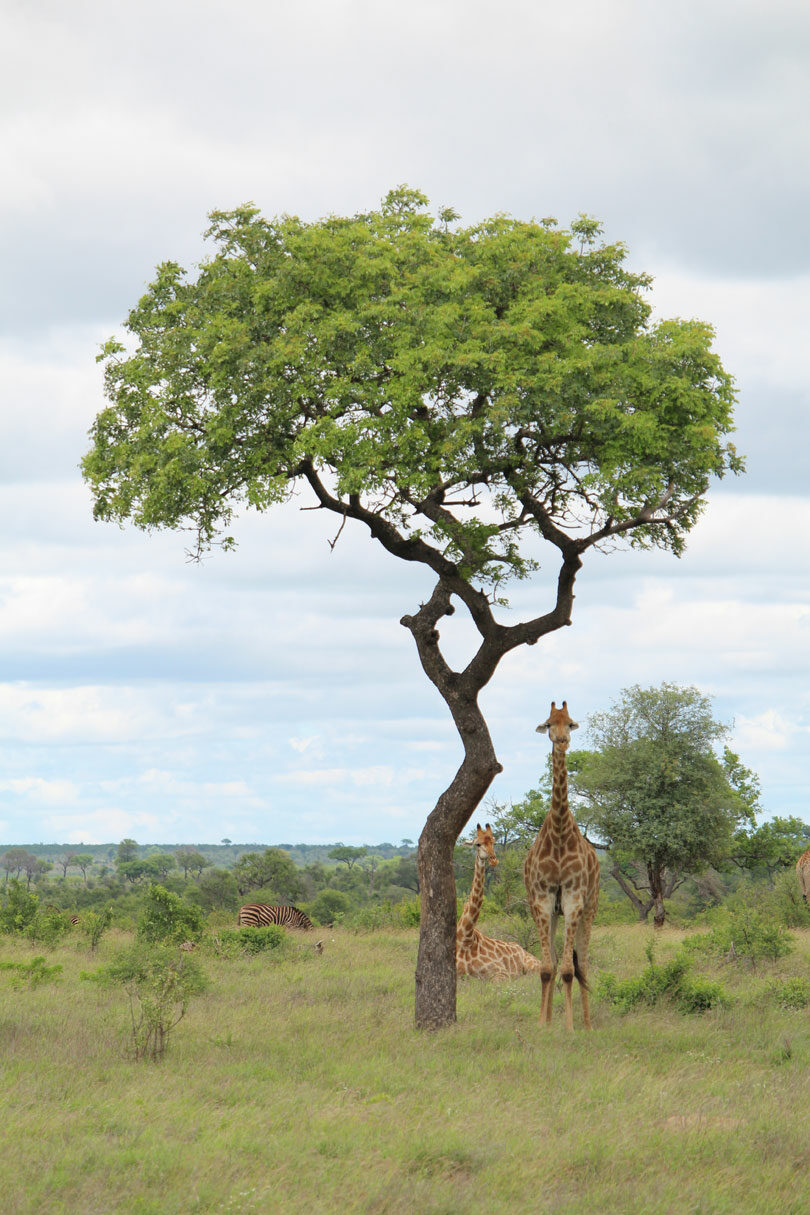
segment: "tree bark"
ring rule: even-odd
[[[479,718],[477,730],[465,739],[465,758],[452,783],[442,795],[428,818],[419,840],[418,863],[421,898],[420,934],[415,983],[415,1026],[421,1029],[439,1029],[456,1021],[456,947],[457,901],[453,856],[456,840],[497,774],[502,769],[496,758],[487,727],[477,705],[466,705],[468,713]]]

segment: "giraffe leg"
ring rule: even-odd
[[[556,973],[556,956],[554,946],[554,933],[556,926],[556,918],[554,913],[555,893],[532,898],[530,906],[537,927],[541,953],[541,998],[540,1021],[541,1025],[550,1023],[552,1016],[553,990]]]
[[[577,961],[576,971],[579,982],[585,1029],[592,1029],[589,1007],[589,991],[587,982],[588,968],[588,955],[591,930],[596,913],[596,903],[594,900],[584,911],[577,932]]]
[[[572,899],[563,894],[563,911],[565,919],[565,936],[561,967],[561,977],[564,985],[566,1028],[573,1032],[573,1009],[572,992],[575,973],[579,972],[578,977],[582,974],[578,956],[576,968],[574,962],[574,946],[578,941],[580,924],[583,910],[581,900]],[[580,978],[581,995],[583,994],[582,979]]]

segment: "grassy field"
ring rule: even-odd
[[[578,1031],[566,1036],[559,993],[551,1029],[538,1028],[539,983],[533,976],[500,985],[465,980],[459,987],[458,1025],[438,1035],[417,1034],[411,1027],[416,930],[359,935],[328,929],[322,956],[315,953],[310,935],[293,940],[283,956],[228,959],[202,954],[211,990],[194,1001],[161,1063],[131,1061],[126,996],[80,980],[80,973],[113,956],[127,938],[105,937],[97,960],[74,940],[47,956],[64,967],[61,982],[16,992],[0,972],[0,1058],[4,1104],[0,1208],[8,1215],[53,1213],[273,1213],[367,1212],[371,1215],[540,1212],[654,1215],[805,1215],[810,1209],[810,1011],[779,1010],[764,995],[773,977],[810,974],[810,932],[798,932],[791,956],[756,972],[729,964],[717,973],[736,999],[722,1011],[687,1017],[664,1007],[621,1016],[611,1005],[594,1001],[594,1033]],[[623,976],[639,973],[653,929],[633,924],[594,931],[593,966]],[[3,936],[0,959],[24,961],[40,950]],[[672,956],[683,934],[668,929],[656,936],[658,958]]]

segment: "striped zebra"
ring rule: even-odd
[[[241,907],[238,916],[238,925],[258,927],[273,924],[280,925],[287,928],[310,930],[314,927],[311,921],[302,911],[291,905],[275,905],[249,904]]]

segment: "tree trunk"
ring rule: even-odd
[[[429,817],[419,838],[418,865],[421,903],[420,934],[416,974],[415,1025],[421,1029],[437,1029],[456,1022],[456,947],[457,901],[453,858],[455,842],[501,768],[497,760],[485,722],[474,699],[453,714],[458,725],[460,718],[466,719],[462,736],[465,746],[465,759],[448,789],[443,793]]]
[[[664,925],[666,914],[664,903],[664,876],[662,871],[658,866],[648,865],[648,873],[651,893],[655,910],[654,915],[654,926],[661,929]]]
[[[645,903],[631,887],[628,881],[622,873],[617,862],[613,861],[611,872],[612,875],[628,898],[631,902],[638,915],[639,921],[646,922],[649,912],[653,905],[654,899],[649,899]]]

